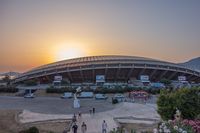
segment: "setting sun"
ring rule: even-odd
[[[55,60],[58,61],[67,59],[79,57],[84,56],[86,55],[86,51],[85,50],[82,46],[81,44],[75,43],[62,43],[64,44],[57,45],[55,49],[54,48],[55,52]]]

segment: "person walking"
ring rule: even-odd
[[[87,126],[84,121],[81,126],[81,129],[82,133],[86,133],[87,129]]]
[[[95,113],[95,109],[94,106],[92,110],[94,116]]]
[[[77,121],[75,112],[72,118],[72,122],[75,123]]]
[[[82,113],[81,115],[81,111],[79,111],[78,114],[78,118],[81,119]]]
[[[90,116],[92,114],[92,110],[90,108],[89,113],[90,111]]]
[[[104,121],[106,120],[103,120],[102,127],[102,133],[107,133],[107,127],[108,127],[106,122]]]
[[[77,133],[78,126],[75,122],[73,126],[72,125],[73,133]]]

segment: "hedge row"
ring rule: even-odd
[[[0,93],[14,93],[18,92],[18,89],[13,87],[0,87]]]
[[[46,89],[46,93],[58,93],[71,92],[75,93],[77,91],[75,89],[67,87],[65,88],[55,88],[51,87]]]
[[[94,93],[101,93],[105,94],[114,93],[123,93],[131,91],[131,88],[111,88],[113,89],[109,88],[96,88],[98,89],[94,90]]]
[[[27,86],[33,86],[37,85],[37,82],[34,80],[27,80],[29,81],[24,81],[24,84]]]
[[[160,89],[143,88],[125,87],[125,88],[120,87],[116,87],[114,88],[98,88],[94,90],[89,88],[86,88],[82,89],[82,91],[87,92],[101,93],[105,94],[116,93],[122,93],[129,92],[135,90],[143,90],[151,94],[158,94],[160,93]],[[55,88],[51,87],[47,89],[46,92],[49,93],[57,93],[72,92],[74,93],[76,90],[73,88],[69,87],[59,88]]]

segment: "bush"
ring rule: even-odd
[[[30,127],[32,128],[29,128],[29,133],[39,133],[39,132],[38,128],[34,127]]]
[[[158,112],[163,120],[165,120],[172,119],[174,114],[175,114],[176,108],[174,104],[175,104],[174,98],[169,95],[165,95],[165,94],[166,93],[162,92],[158,99],[157,103],[158,107]]]
[[[30,127],[29,129],[18,132],[20,133],[39,133],[39,131],[37,127]]]
[[[24,84],[27,86],[33,86],[37,85],[37,82],[34,80],[27,80],[29,81],[24,81]]]
[[[51,87],[46,89],[46,93],[59,93],[70,92],[74,93],[77,91],[73,88],[69,87],[59,88],[55,88]]]
[[[179,109],[182,115],[182,118],[187,119],[192,119],[197,118],[197,117],[200,113],[200,88],[196,88],[188,89],[184,88],[182,89],[181,89],[169,92],[170,91],[164,90],[162,91],[159,97],[157,102],[158,108],[158,112],[161,116],[162,119],[165,120],[173,119],[177,107]]]
[[[112,104],[117,104],[118,102],[118,100],[116,99],[112,99]]]
[[[185,119],[184,121],[172,120],[174,121],[170,120],[169,121],[165,121],[159,124],[158,125],[158,129],[156,129],[160,132],[158,133],[166,133],[164,132],[169,133],[169,132],[172,133],[196,133],[196,128],[194,128],[190,125],[186,123],[185,124]],[[194,121],[192,122],[196,124]]]
[[[0,93],[14,93],[18,92],[18,89],[14,87],[0,87]]]
[[[171,84],[171,80],[165,79],[161,79],[161,81],[159,81],[165,85],[165,86],[169,86]]]
[[[150,94],[157,95],[155,94],[160,94],[161,89],[157,88],[151,88],[146,90],[144,91],[146,91]]]
[[[159,94],[161,89],[156,89],[146,88],[130,87],[125,87],[123,88],[119,86],[114,87],[116,88],[99,87],[94,90],[88,87],[82,88],[82,91],[85,92],[94,92],[95,94],[99,93],[106,94],[123,93],[130,92],[134,90],[140,91],[138,90],[143,90],[151,94]],[[76,92],[76,89],[71,87],[69,87],[57,88],[51,87],[45,90],[47,91],[45,92],[50,93],[59,93],[70,92],[74,92],[72,93]]]
[[[105,87],[101,88],[96,88],[98,89],[94,90],[94,93],[101,93],[106,94],[119,93],[123,93],[131,91],[131,90],[132,89],[127,87],[123,88],[119,86],[114,87],[116,88],[109,88]]]

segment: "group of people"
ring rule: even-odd
[[[73,123],[77,121],[77,117],[75,113],[74,114],[72,118],[72,121]],[[82,114],[81,113],[79,110],[78,115],[78,119],[81,119]]]
[[[74,114],[72,119],[73,125],[72,127],[73,133],[77,133],[78,127],[77,123],[76,125],[77,119],[76,114]],[[102,133],[107,133],[107,127],[108,127],[106,122],[107,121],[103,120],[102,127]],[[81,133],[86,133],[87,130],[87,126],[85,122],[82,122],[81,129]],[[78,114],[78,119],[80,119],[82,115],[80,111]],[[91,112],[91,115],[93,113],[94,115],[95,111],[95,108],[93,108]]]
[[[73,133],[77,133],[78,127],[77,123],[76,125],[77,119],[75,112],[72,119],[73,124],[72,129],[73,129]],[[86,126],[85,122],[82,122],[81,128],[81,132],[84,133],[86,133],[87,129],[87,124]],[[78,119],[81,119],[82,114],[81,113],[79,110],[78,115]]]
[[[72,127],[73,133],[77,133],[78,129],[78,126],[76,122],[77,122],[77,117],[75,113],[74,114],[72,118],[73,126]],[[102,127],[102,133],[107,133],[107,130],[108,126],[105,120],[103,120]],[[86,133],[87,129],[87,126],[85,122],[82,122],[81,127],[81,133]],[[89,110],[91,116],[93,114],[94,116],[95,112],[95,108],[93,106],[93,108]],[[81,112],[79,110],[78,115],[78,119],[80,120],[82,116]]]
[[[93,108],[89,110],[90,115],[93,114],[94,116],[95,112],[95,108],[93,106]]]
[[[87,129],[87,126],[84,121],[81,126],[81,131],[82,133],[86,133]],[[73,131],[73,133],[77,133],[78,127],[78,126],[75,122],[72,127]]]
[[[102,133],[107,133],[107,130],[108,126],[105,120],[103,120],[102,127]],[[87,129],[87,124],[86,126],[85,122],[82,122],[81,129],[81,133],[86,133]],[[72,127],[73,133],[77,133],[78,127],[78,125],[76,123],[75,121]]]

